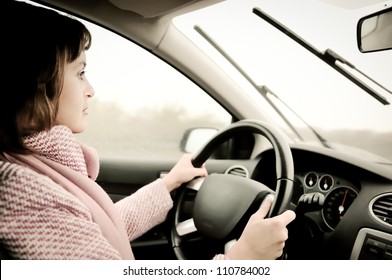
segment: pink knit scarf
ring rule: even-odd
[[[39,155],[26,155],[15,154],[11,155],[6,155],[7,159],[11,162],[26,166],[33,169],[39,173],[46,175],[76,197],[88,207],[92,215],[93,221],[99,225],[103,234],[112,246],[117,249],[123,259],[134,259],[129,240],[123,223],[118,212],[109,196],[106,193],[94,180],[70,168],[59,163]],[[88,147],[83,145],[81,147],[85,156],[89,154]],[[87,162],[90,157],[86,157]]]

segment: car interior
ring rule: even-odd
[[[313,137],[320,144],[316,145],[302,141],[294,141],[274,125],[268,112],[257,107],[253,98],[243,94],[243,90],[202,49],[198,47],[173,24],[176,18],[227,1],[213,0],[140,0],[33,0],[34,3],[61,11],[101,26],[152,54],[189,79],[229,112],[231,117],[230,123],[220,128],[208,128],[197,125],[186,130],[178,144],[179,153],[188,152],[194,153],[193,163],[196,167],[205,164],[209,174],[206,178],[197,178],[171,193],[175,205],[164,222],[130,243],[136,259],[147,260],[188,260],[209,259],[225,251],[225,246],[239,237],[248,219],[268,194],[274,194],[274,203],[268,216],[273,217],[288,209],[296,211],[296,219],[288,225],[289,235],[281,260],[357,260],[361,259],[392,260],[392,164],[389,160],[368,155],[348,147],[338,149],[315,133]],[[107,192],[114,202],[135,192],[144,185],[165,175],[176,162],[176,158],[164,157],[158,159],[133,157],[102,156],[100,160],[100,171],[97,182]],[[391,52],[392,42],[392,10],[390,1],[356,20],[358,26],[351,31],[356,40],[356,46],[363,56],[381,52]],[[345,60],[331,51],[321,55],[289,29],[264,13],[262,8],[255,7],[251,12],[301,45],[353,83],[381,102],[388,103],[387,99],[382,98],[347,71],[336,65]],[[5,248],[0,247],[0,259],[10,258]],[[370,31],[372,23],[375,17],[379,17],[381,24]],[[235,63],[231,63],[231,67],[238,70]],[[259,90],[271,91],[265,87]],[[212,39],[208,46],[215,44]]]

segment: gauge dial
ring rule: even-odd
[[[358,194],[356,190],[346,186],[342,186],[344,187],[339,187],[334,189],[326,196],[323,209],[322,210],[322,215],[325,222],[331,229],[334,229],[338,224],[345,214],[347,210],[356,198]]]
[[[317,173],[313,172],[310,172],[305,175],[305,183],[306,187],[310,188],[314,187],[317,183],[318,179],[318,177]]]
[[[321,177],[319,183],[319,188],[323,191],[327,191],[331,189],[334,183],[333,177],[327,174]]]

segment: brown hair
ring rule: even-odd
[[[7,91],[4,90],[1,97],[3,106],[0,110],[0,153],[12,152],[23,153],[29,152],[22,141],[24,137],[40,131],[50,129],[54,124],[58,108],[59,99],[63,84],[65,65],[77,59],[83,51],[88,49],[91,44],[91,34],[81,22],[66,15],[62,15],[55,11],[21,2],[7,0],[6,13],[12,22],[6,26],[6,35],[3,39],[6,43],[6,64],[4,69],[6,73],[2,78]]]

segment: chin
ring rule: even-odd
[[[70,126],[70,128],[74,134],[76,134],[81,133],[85,131],[87,127],[87,124],[79,124],[81,125]]]

